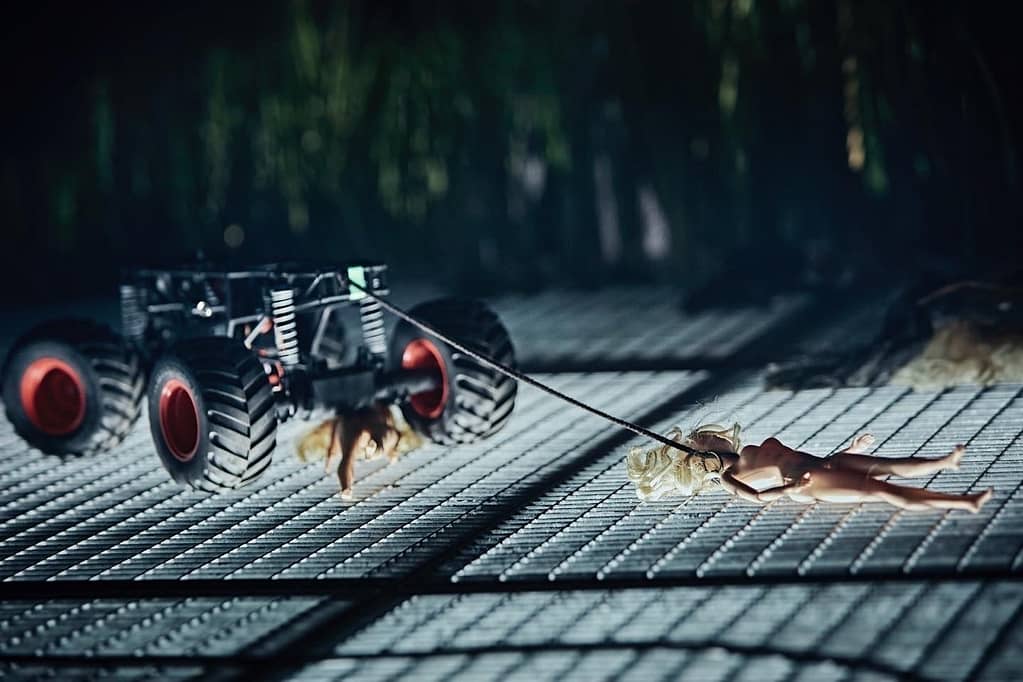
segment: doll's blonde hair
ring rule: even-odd
[[[687,453],[665,444],[649,449],[632,447],[626,457],[626,468],[628,479],[635,484],[637,496],[642,500],[656,500],[673,497],[690,497],[720,484],[721,474],[724,468],[721,457],[711,452]],[[740,447],[740,425],[736,423],[730,428],[715,424],[704,424],[694,429],[687,434],[678,427],[673,427],[666,435],[670,440],[693,447],[699,447],[700,436],[716,436],[730,442],[732,452],[738,452]]]

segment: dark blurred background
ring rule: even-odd
[[[816,286],[851,287],[910,271],[999,273],[1013,269],[1023,248],[1019,206],[1021,118],[1019,24],[1008,3],[817,0],[697,0],[686,2],[513,1],[408,3],[375,0],[363,2],[201,3],[30,3],[4,11],[5,90],[1,178],[4,266],[0,279],[5,304],[113,292],[119,266],[185,260],[201,250],[209,257],[244,262],[297,258],[385,260],[402,276],[474,292],[653,280],[712,297],[736,286],[739,296],[774,288]]]

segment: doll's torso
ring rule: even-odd
[[[798,479],[806,472],[821,466],[822,460],[811,455],[799,452],[780,443],[777,439],[769,438],[759,446],[749,444],[743,448],[737,461],[730,469],[735,478],[759,490],[780,486]]]

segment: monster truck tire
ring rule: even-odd
[[[276,442],[277,417],[271,385],[259,359],[236,340],[224,336],[181,341],[157,361],[152,372],[148,397],[151,434],[160,460],[175,481],[209,492],[226,492],[252,483],[269,467]]]
[[[390,357],[393,368],[436,371],[441,375],[442,385],[437,389],[413,395],[401,405],[405,418],[415,430],[432,441],[443,444],[469,443],[488,437],[503,427],[511,416],[517,391],[517,382],[438,340],[405,321],[400,321],[391,339]],[[515,366],[514,350],[507,331],[496,314],[481,302],[461,299],[441,299],[416,306],[410,312],[412,316],[445,333],[471,349],[507,365]]]
[[[123,440],[139,416],[144,386],[145,374],[139,357],[123,343],[122,339],[107,327],[85,320],[62,320],[41,324],[18,339],[7,356],[2,372],[2,392],[7,415],[18,434],[31,445],[49,454],[91,454],[108,450]]]

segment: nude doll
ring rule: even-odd
[[[386,405],[377,404],[355,411],[342,413],[324,422],[302,438],[297,447],[299,458],[306,462],[324,458],[326,474],[335,469],[339,481],[341,498],[352,499],[355,479],[355,464],[357,459],[374,459],[383,455],[393,462],[399,455],[419,447],[424,441],[409,426]]]
[[[875,440],[869,433],[858,436],[847,449],[824,458],[795,450],[770,437],[760,445],[741,446],[737,423],[731,430],[713,424],[701,426],[687,435],[676,427],[667,436],[673,440],[707,452],[688,455],[665,445],[649,450],[633,447],[626,459],[628,476],[636,485],[639,499],[654,500],[672,496],[691,496],[715,486],[751,502],[763,504],[785,497],[801,502],[857,502],[880,500],[904,509],[957,509],[976,512],[991,498],[993,490],[970,494],[953,494],[894,484],[880,479],[885,476],[914,477],[927,476],[946,469],[957,469],[966,448],[957,445],[948,455],[938,458],[884,458],[862,454]]]

